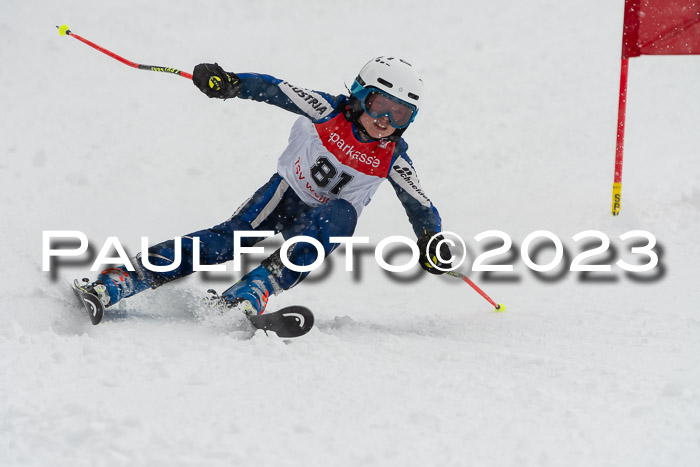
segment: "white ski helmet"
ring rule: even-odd
[[[401,100],[414,106],[418,109],[420,105],[420,98],[423,92],[423,82],[419,74],[411,64],[401,58],[380,56],[368,62],[360,71],[356,80],[364,87],[373,87],[381,90]]]
[[[368,95],[373,91],[378,91],[383,94],[389,95],[412,108],[413,112],[409,122],[404,125],[396,126],[400,128],[407,126],[414,120],[420,105],[420,101],[423,91],[423,82],[419,74],[411,64],[401,58],[380,56],[370,61],[361,69],[350,90],[352,95],[360,101],[364,107]]]

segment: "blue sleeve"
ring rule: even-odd
[[[305,116],[315,122],[326,120],[329,116],[342,109],[346,96],[335,96],[322,92],[310,90],[293,85],[285,81],[269,75],[250,73],[237,74],[241,80],[241,88],[238,98],[249,99],[274,105],[288,111]]]
[[[436,233],[441,231],[441,219],[438,211],[422,189],[415,169],[406,152],[408,145],[401,139],[397,145],[397,151],[388,178],[404,208],[415,233],[418,238],[425,233]]]

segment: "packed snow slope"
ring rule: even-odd
[[[331,466],[679,466],[700,465],[700,329],[698,281],[700,214],[700,57],[640,57],[631,61],[622,210],[616,219],[610,213],[617,107],[623,1],[496,0],[329,2],[111,0],[98,2],[5,0],[0,7],[0,219],[0,464],[4,466],[182,465]],[[247,330],[239,316],[213,314],[198,303],[209,287],[222,291],[241,275],[195,276],[129,300],[94,328],[77,308],[66,284],[75,277],[91,276],[88,257],[71,266],[60,262],[53,273],[42,272],[42,230],[84,231],[96,253],[109,236],[116,236],[131,255],[139,251],[142,236],[151,244],[222,222],[272,174],[296,116],[258,102],[207,99],[186,78],[131,69],[69,37],[60,37],[54,26],[66,23],[77,33],[134,61],[189,70],[199,62],[217,62],[229,71],[269,73],[298,85],[340,95],[369,58],[387,54],[407,58],[422,72],[426,89],[420,114],[405,136],[424,188],[441,213],[445,228],[464,237],[471,255],[461,268],[509,311],[499,314],[459,279],[410,272],[393,279],[375,264],[371,251],[360,256],[355,273],[345,272],[342,250],[319,280],[310,280],[270,301],[272,307],[303,303],[316,311],[317,328],[292,342]],[[378,241],[390,235],[413,235],[392,187],[385,183],[362,215],[356,234]],[[537,275],[524,262],[519,251],[528,233],[546,229],[562,240],[567,254],[554,271]],[[494,238],[477,242],[473,236],[488,230],[502,230],[514,240],[510,253],[490,260],[514,264],[514,272],[485,274],[470,271],[474,259]],[[648,274],[626,274],[614,262],[646,263],[619,235],[641,229],[654,234],[661,263]],[[588,262],[613,265],[611,272],[584,275],[567,270],[575,255],[600,243],[590,239],[574,242],[572,236],[587,229],[605,233],[615,247]],[[529,248],[540,265],[553,259],[553,248]]]

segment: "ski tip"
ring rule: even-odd
[[[263,314],[250,316],[249,318],[252,324],[257,328],[266,331],[273,331],[279,338],[290,338],[299,337],[309,332],[312,328],[314,324],[314,315],[308,308],[301,306],[289,306],[274,312],[267,312]]]
[[[87,292],[81,287],[77,279],[75,279],[72,288],[79,302],[88,314],[93,325],[96,325],[100,323],[104,315],[104,305],[102,304],[97,296]]]
[[[500,303],[495,307],[494,311],[497,312],[504,312],[506,311],[506,307],[504,304]]]
[[[60,35],[63,36],[70,34],[70,30],[68,26],[64,24],[65,25],[57,26],[56,26]]]

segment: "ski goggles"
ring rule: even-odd
[[[367,114],[376,119],[387,115],[393,127],[399,129],[404,128],[414,121],[418,111],[416,107],[403,101],[380,90],[375,88],[365,88],[356,80],[351,87],[351,92],[361,103],[363,109]]]

